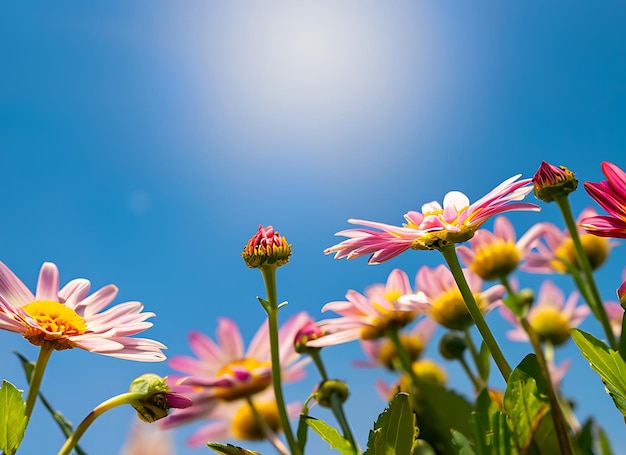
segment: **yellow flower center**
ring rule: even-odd
[[[437,363],[431,360],[426,359],[424,360],[417,361],[412,364],[413,369],[419,379],[428,382],[444,386],[447,381],[447,375],[444,369]]]
[[[263,362],[253,358],[243,358],[231,362],[219,370],[216,375],[217,377],[225,375],[237,376],[236,372],[243,369],[247,371],[250,376],[247,380],[242,381],[235,386],[231,387],[216,388],[216,396],[225,401],[231,401],[255,394],[267,388],[271,383],[271,375],[265,371],[261,373],[253,371],[257,369],[271,366],[271,362],[267,361]]]
[[[469,269],[485,280],[493,280],[507,275],[516,269],[520,259],[519,251],[513,243],[498,240],[493,243],[477,250],[476,251],[473,263],[469,267]]]
[[[546,307],[534,312],[529,318],[529,321],[534,330],[535,330],[541,341],[549,341],[555,346],[563,344],[569,337],[569,324],[567,319],[561,314],[557,308],[550,307]]]
[[[38,323],[39,328],[27,326],[23,336],[34,345],[40,346],[45,342],[53,342],[55,350],[60,350],[73,348],[73,343],[67,338],[71,336],[80,335],[85,333],[87,329],[86,321],[73,310],[62,303],[45,300],[31,302],[21,308]]]
[[[390,370],[394,370],[394,366],[397,361],[397,350],[394,344],[389,339],[385,339],[382,343],[377,358],[378,362]],[[399,336],[401,342],[409,354],[411,361],[417,360],[424,350],[424,341],[419,336],[403,334]]]
[[[452,330],[463,330],[471,325],[473,321],[462,296],[458,289],[454,289],[446,292],[436,299],[432,301],[432,307],[430,310],[430,316],[441,325]],[[474,294],[474,297],[479,308],[483,307],[483,301],[480,295]]]
[[[364,326],[361,330],[361,339],[366,340],[370,340],[377,339],[385,335],[386,330],[390,328],[398,329],[403,327],[412,321],[416,315],[414,312],[406,311],[399,311],[391,310],[381,316],[375,318],[371,321],[369,326]]]
[[[250,406],[246,403],[237,410],[232,420],[231,427],[233,435],[238,439],[252,441],[265,439],[266,435],[262,427],[258,422]],[[277,404],[272,400],[271,402],[258,402],[254,403],[255,408],[260,415],[265,421],[268,427],[275,433],[281,429],[280,421]]]
[[[583,249],[589,260],[591,267],[595,270],[603,264],[608,256],[610,248],[608,239],[590,234],[582,234],[580,238]],[[579,269],[574,245],[572,239],[568,237],[562,243],[555,251],[556,260],[552,264],[555,270],[563,273],[566,272],[566,263],[576,265]]]

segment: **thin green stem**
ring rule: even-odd
[[[522,317],[520,320],[523,327],[528,335],[536,355],[546,387],[546,391],[549,399],[552,412],[551,412],[560,448],[560,453],[566,455],[573,455],[573,450],[569,435],[568,426],[556,393],[550,374],[548,367],[539,338],[534,330],[526,318]]]
[[[333,393],[330,397],[331,404],[331,408],[342,430],[344,436],[351,444],[354,450],[354,454],[360,455],[361,451],[356,441],[349,425],[344,411],[343,406],[341,399],[337,393]]]
[[[323,381],[325,381],[329,379],[329,378],[324,365],[321,359],[321,357],[320,353],[318,349],[311,349],[307,351],[310,356],[313,360],[318,370]]]
[[[476,368],[480,370],[480,366],[481,362],[480,355],[474,343],[470,333],[469,328],[465,328],[463,331],[465,337],[465,341],[474,362]]]
[[[467,362],[464,357],[460,357],[459,360],[463,369],[473,384],[476,392],[478,392],[483,389],[485,385],[483,381],[475,376],[471,370]]]
[[[278,305],[275,274],[276,269],[272,267],[261,267],[266,289],[268,306],[266,310],[268,314],[268,319],[272,374],[272,380],[280,419],[283,430],[292,455],[300,455],[302,451],[296,441],[289,421],[282,389],[279,344],[278,311]]]
[[[417,376],[412,366],[412,362],[409,353],[403,343],[401,342],[397,328],[390,327],[386,331],[387,336],[395,346],[398,358],[399,358],[401,365],[404,370],[409,376],[415,388],[417,386],[418,380]]]
[[[259,412],[254,403],[250,395],[246,396],[246,400],[253,414],[255,419],[261,428],[262,428],[263,432],[272,445],[277,449],[277,451],[283,455],[290,455],[287,449],[277,436],[275,432],[270,428],[267,422]]]
[[[589,288],[592,301],[588,302],[595,314],[599,319],[611,347],[616,350],[618,349],[617,342],[610,325],[610,323],[599,292],[588,257],[584,250],[567,196],[562,196],[554,198],[561,212],[573,242],[577,257],[578,263],[582,269],[583,274]],[[584,296],[584,290],[581,291]]]
[[[450,243],[442,247],[440,250],[453,275],[465,302],[468,310],[472,318],[491,354],[505,381],[508,379],[512,371],[491,331],[486,322],[477,304],[466,280],[457,256],[454,244]]]
[[[28,422],[31,416],[39,391],[47,363],[54,349],[53,344],[49,342],[44,342],[41,346],[34,370],[31,377],[30,384],[27,396],[26,403],[25,414]]]
[[[117,396],[105,401],[92,410],[76,428],[70,437],[66,441],[62,448],[59,450],[58,455],[68,455],[76,445],[81,437],[93,422],[100,416],[106,412],[116,407],[127,404],[131,404],[144,396],[146,394],[137,392],[132,393],[128,392]]]

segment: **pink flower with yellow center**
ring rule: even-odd
[[[527,231],[523,237],[529,247],[523,259],[520,269],[531,273],[564,273],[568,270],[568,266],[578,267],[575,249],[572,238],[567,230],[562,230],[552,223],[545,222],[536,224]],[[611,248],[615,246],[614,242],[587,233],[579,227],[578,231],[583,248],[589,260],[592,269],[596,269],[604,263],[608,256]],[[581,212],[578,218],[579,222],[596,214],[594,208],[588,207]]]
[[[624,309],[618,302],[610,301],[604,304],[607,315],[611,329],[614,335],[619,338],[621,336],[622,328],[622,321],[624,314]]]
[[[501,213],[517,210],[541,210],[535,204],[520,202],[534,188],[530,185],[531,179],[519,180],[520,174],[505,181],[472,205],[466,195],[457,191],[446,193],[442,205],[435,201],[423,205],[421,212],[411,211],[404,215],[406,223],[401,227],[370,221],[351,219],[347,222],[375,229],[353,229],[341,231],[336,234],[350,238],[325,250],[324,254],[335,253],[335,259],[346,258],[351,259],[370,254],[368,263],[372,264],[386,261],[411,248],[419,250],[430,249],[439,249],[447,243],[461,243],[471,238],[476,230],[491,217]]]
[[[608,216],[593,216],[585,218],[581,222],[581,226],[588,232],[595,235],[603,237],[626,238],[626,172],[614,164],[609,162],[602,162],[601,169],[607,180],[599,182],[584,182],[584,187],[587,192],[608,214]]]
[[[153,326],[145,320],[156,314],[149,312],[141,312],[144,306],[139,302],[128,302],[116,305],[105,311],[101,311],[112,302],[118,291],[115,285],[107,285],[89,296],[90,282],[85,279],[75,279],[60,289],[59,273],[55,264],[47,262],[42,265],[36,291],[34,295],[5,264],[0,262],[0,328],[21,334],[34,345],[40,346],[46,343],[57,350],[70,349],[76,347],[108,356],[138,361],[150,362],[165,360],[165,355],[161,352],[166,346],[154,340],[131,337]]]
[[[464,245],[458,246],[456,251],[463,262],[470,270],[486,280],[495,280],[507,276],[516,269],[520,260],[529,251],[531,237],[525,235],[516,242],[516,234],[512,224],[505,216],[500,216],[495,219],[493,233],[485,229],[479,229],[469,241],[470,247]]]
[[[416,293],[406,295],[400,298],[400,303],[415,306],[425,312],[434,320],[444,327],[454,330],[464,330],[472,325],[473,321],[462,295],[452,274],[447,267],[441,265],[431,269],[425,265],[417,271],[416,282]],[[479,276],[465,268],[463,272],[469,287],[479,308],[484,315],[500,304],[505,291],[504,286],[500,285],[493,286],[483,291],[482,286],[482,280]]]
[[[566,300],[563,291],[550,280],[545,280],[541,285],[537,299],[526,315],[527,320],[538,336],[540,340],[544,342],[548,341],[556,346],[561,345],[570,338],[569,330],[578,326],[588,315],[590,311],[588,305],[577,306],[579,295],[576,291],[572,292]],[[528,341],[528,336],[517,317],[506,306],[501,306],[500,310],[502,317],[516,327],[507,333],[507,337],[514,341]]]
[[[398,360],[396,346],[387,338],[383,338],[376,340],[361,340],[361,347],[367,358],[365,361],[359,360],[353,362],[355,366],[362,367],[384,367],[393,371]],[[404,345],[412,361],[418,360],[426,349],[435,332],[438,324],[432,319],[425,317],[419,321],[409,330],[401,332],[399,335],[400,342]]]
[[[318,324],[326,335],[308,342],[306,346],[315,347],[321,347],[339,344],[359,339],[372,340],[385,336],[387,329],[398,329],[410,323],[418,314],[415,305],[402,305],[398,304],[398,298],[412,291],[408,276],[402,270],[394,269],[390,274],[385,284],[375,284],[368,287],[363,294],[353,290],[349,290],[346,295],[346,301],[337,301],[328,303],[322,308],[322,312],[333,311],[343,317],[319,321]]]
[[[165,429],[193,421],[206,418],[222,402],[229,402],[255,395],[271,387],[272,380],[271,375],[270,344],[268,327],[266,322],[258,330],[245,351],[241,333],[235,322],[227,318],[220,318],[216,332],[217,343],[202,333],[194,331],[189,334],[189,344],[196,357],[184,356],[174,356],[169,363],[172,368],[184,374],[184,376],[168,376],[168,382],[174,391],[186,394],[194,403],[192,407],[175,411],[161,422]],[[308,358],[304,359],[294,350],[293,341],[296,333],[312,319],[304,312],[295,315],[288,319],[279,330],[279,345],[280,360],[284,381],[294,381],[304,377],[304,366],[309,362]]]

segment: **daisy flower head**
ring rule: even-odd
[[[439,324],[449,329],[456,330],[464,330],[473,324],[473,320],[456,282],[450,270],[444,264],[433,268],[423,266],[417,271],[416,282],[417,293],[406,295],[401,298],[401,303],[411,304],[424,311]],[[483,314],[486,314],[501,303],[501,299],[505,291],[504,285],[495,285],[483,291],[482,286],[482,280],[479,276],[465,268],[463,272],[469,287],[479,308]]]
[[[413,292],[407,274],[399,269],[394,269],[390,274],[385,284],[375,284],[368,287],[363,294],[353,290],[349,290],[346,295],[346,301],[336,301],[328,303],[322,308],[322,312],[333,311],[342,317],[319,321],[319,325],[327,334],[320,338],[309,341],[306,346],[313,347],[322,347],[329,346],[359,339],[366,340],[372,340],[383,337],[388,329],[399,329],[410,323],[419,313],[416,305],[411,304],[407,305],[398,303],[400,296]]]
[[[471,203],[466,195],[458,191],[452,191],[446,194],[441,205],[437,200],[424,204],[421,212],[410,211],[404,215],[405,223],[401,227],[370,221],[351,219],[349,223],[363,226],[367,229],[360,228],[341,231],[336,234],[350,238],[325,250],[325,254],[335,253],[335,259],[346,258],[351,259],[370,254],[369,263],[373,264],[386,261],[409,249],[424,250],[440,249],[451,243],[461,243],[470,239],[478,228],[491,217],[501,213],[517,210],[540,210],[536,204],[520,202],[532,189],[531,179],[519,180],[520,174],[506,180],[476,202]]]
[[[235,322],[227,318],[220,318],[218,322],[216,333],[217,342],[201,332],[193,331],[189,334],[189,345],[195,356],[173,356],[168,365],[184,375],[168,376],[168,382],[174,391],[186,394],[193,402],[193,406],[175,411],[162,421],[163,428],[169,428],[205,418],[221,403],[240,400],[257,394],[271,387],[271,364],[269,332],[267,322],[260,327],[245,350],[242,335]],[[308,358],[303,359],[294,349],[293,340],[299,329],[311,320],[307,314],[303,312],[290,317],[279,330],[279,354],[283,381],[293,381],[301,379],[304,375],[304,366],[309,362]]]
[[[505,216],[500,216],[495,219],[493,233],[485,229],[479,229],[469,241],[470,246],[460,245],[456,250],[460,258],[469,269],[485,280],[494,280],[508,275],[516,269],[520,260],[527,252],[530,246],[529,237],[525,236],[516,241],[516,234],[512,224]]]
[[[589,307],[585,305],[577,306],[579,295],[576,291],[572,292],[566,300],[563,291],[550,280],[545,280],[541,286],[535,304],[531,307],[526,316],[527,320],[542,342],[549,342],[555,346],[563,345],[570,337],[569,330],[578,326],[589,314]],[[516,327],[507,333],[507,337],[514,341],[528,341],[528,336],[522,327],[518,318],[506,306],[501,306],[500,310],[502,317]]]
[[[528,247],[519,269],[532,273],[566,273],[569,266],[579,267],[574,243],[567,229],[562,230],[552,223],[546,222],[536,224],[527,231],[523,237]],[[616,244],[610,240],[592,235],[579,228],[578,231],[581,243],[586,254],[592,269],[598,269],[606,260],[611,250]],[[578,217],[578,222],[593,216],[597,213],[591,206],[582,211]]]
[[[59,271],[54,263],[47,262],[42,265],[35,294],[4,264],[0,261],[0,329],[18,333],[34,345],[41,346],[45,344],[57,350],[70,349],[76,347],[104,355],[131,360],[149,362],[161,361],[166,358],[162,351],[166,346],[154,340],[132,337],[153,325],[145,320],[156,315],[151,312],[142,312],[143,304],[135,301],[118,304],[102,312],[116,297],[119,288],[111,284],[103,287],[89,296],[90,282],[85,279],[74,279],[60,289]]]
[[[361,340],[361,347],[368,360],[356,360],[353,365],[360,367],[377,367],[381,366],[393,371],[398,361],[397,350],[394,344],[387,337],[375,340]],[[399,338],[409,355],[412,361],[418,360],[426,349],[434,334],[437,327],[437,323],[428,317],[424,317],[414,325],[410,330],[401,332]]]
[[[602,162],[601,169],[607,180],[599,182],[584,182],[584,187],[587,192],[608,214],[608,216],[593,216],[583,219],[581,223],[582,227],[589,233],[602,237],[626,238],[626,172],[614,164],[609,162]]]

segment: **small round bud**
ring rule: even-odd
[[[345,382],[338,380],[327,380],[322,382],[321,382],[316,393],[316,400],[320,406],[330,408],[332,405],[332,396],[337,396],[342,404],[348,399],[349,391],[347,384]]]
[[[555,166],[543,161],[540,167],[533,178],[534,192],[536,198],[545,202],[549,202],[554,201],[557,196],[564,196],[576,190],[578,183],[573,172],[563,166]]]
[[[288,263],[292,250],[292,246],[288,244],[286,238],[274,230],[272,226],[265,228],[260,224],[257,233],[249,240],[241,254],[247,266],[251,268],[261,268],[265,267],[276,268]]]
[[[460,359],[463,358],[464,352],[467,347],[467,345],[463,337],[457,332],[451,331],[442,336],[439,343],[439,351],[443,358],[450,360]]]
[[[153,422],[167,416],[170,408],[185,408],[191,406],[192,401],[180,394],[171,392],[169,387],[166,383],[166,379],[152,373],[147,373],[133,380],[129,388],[129,392],[143,395],[131,404],[136,411],[139,419],[146,422]]]

